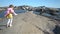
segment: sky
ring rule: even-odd
[[[60,0],[0,0],[0,7],[9,6],[11,4],[13,4],[15,6],[27,5],[35,7],[41,6],[52,7],[56,8],[60,8]]]

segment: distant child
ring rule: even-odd
[[[7,10],[5,16],[8,20],[7,25],[7,27],[11,27],[12,25],[13,18],[13,14],[16,15],[18,15],[14,12],[13,8],[15,7],[12,5],[10,5],[8,9],[7,7]]]

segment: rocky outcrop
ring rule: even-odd
[[[5,27],[3,27],[0,25],[0,28],[1,28],[0,30],[0,34],[59,34],[60,33],[60,22],[57,21],[40,15],[33,14],[33,11],[27,11],[28,12],[22,13],[22,14],[18,14],[17,16],[14,17],[13,26],[11,28],[5,28]],[[6,19],[5,20],[3,19],[3,21],[2,22],[0,21],[0,24],[2,24],[3,23],[3,25],[6,24],[6,21],[5,21]],[[2,27],[2,28],[1,27]],[[2,30],[1,30],[2,29]]]
[[[55,14],[60,12],[58,9],[54,8],[42,7],[38,7],[34,10],[41,13],[39,14],[46,13],[53,15],[57,15]]]
[[[55,24],[56,22],[55,21],[51,21],[51,19],[42,16],[38,16],[32,13],[32,12],[29,12],[24,15],[27,15],[28,17],[26,17],[27,19],[25,21],[28,22],[29,21],[32,25],[34,25],[36,28],[43,32],[44,34],[54,34],[53,30],[54,30],[55,26],[58,24]],[[30,16],[30,17],[29,17]]]
[[[38,8],[36,7],[36,9],[35,10],[36,12],[39,12],[39,15],[47,16],[47,17],[50,17],[56,20],[60,20],[60,16],[59,15],[60,15],[60,12],[59,9],[56,9],[57,8],[39,7]],[[47,15],[48,15],[48,16]],[[50,16],[49,16],[50,15]]]

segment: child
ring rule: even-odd
[[[18,15],[14,12],[13,8],[15,7],[12,5],[10,5],[6,12],[5,16],[8,20],[7,25],[7,27],[11,27],[12,25],[13,18],[13,14],[16,15]]]

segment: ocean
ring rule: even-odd
[[[23,10],[16,10],[14,11],[18,14],[19,13],[25,13],[27,11]],[[5,14],[5,11],[2,11],[0,14],[0,18],[3,18]]]

